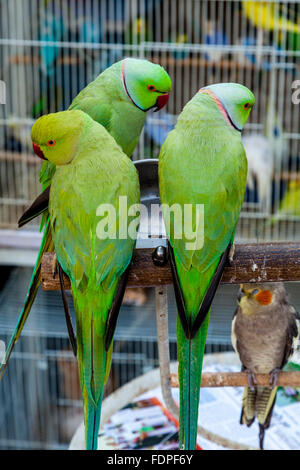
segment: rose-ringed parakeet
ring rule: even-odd
[[[94,120],[103,125],[121,147],[127,156],[131,156],[136,146],[144,125],[146,117],[146,112],[152,109],[159,110],[167,103],[172,84],[169,75],[162,67],[145,60],[127,58],[114,64],[102,73],[76,96],[69,109],[73,110],[80,109],[90,115]],[[40,176],[43,192],[21,218],[19,222],[20,227],[38,215],[43,213],[42,225],[45,225],[43,238],[27,293],[26,299],[0,369],[0,379],[3,374],[13,348],[21,333],[41,282],[41,260],[44,252],[53,250],[50,227],[47,208],[48,208],[49,188],[56,167],[52,162],[48,161],[43,164]]]
[[[132,257],[138,225],[138,217],[140,195],[138,173],[133,163],[104,128],[80,110],[56,113],[41,117],[33,126],[31,135],[35,151],[39,156],[57,165],[51,184],[49,204],[50,225],[58,262],[62,269],[70,277],[76,315],[77,351],[80,381],[84,404],[86,448],[96,450],[101,410],[101,404],[104,384],[110,369],[112,345],[112,337],[125,286],[124,280]],[[128,208],[133,208],[130,217],[127,209],[122,210],[124,197]]]
[[[278,372],[288,361],[293,352],[295,339],[299,336],[299,316],[295,309],[290,303],[283,283],[268,283],[264,284],[245,284],[241,286],[238,296],[238,305],[232,321],[232,344],[242,363],[242,369],[248,373],[249,387],[245,387],[242,403],[242,409],[240,423],[250,426],[257,417],[259,425],[259,440],[260,448],[263,449],[265,431],[270,425],[274,405],[276,400]],[[270,387],[257,386],[256,373],[270,374]]]
[[[170,257],[178,311],[177,330],[177,342],[179,369],[180,399],[179,434],[180,448],[195,449],[196,445],[199,396],[202,364],[209,318],[210,306],[221,277],[233,240],[246,188],[247,164],[245,153],[241,140],[241,132],[254,103],[254,96],[246,87],[233,83],[212,85],[201,89],[187,105],[179,116],[176,127],[168,136],[161,150],[159,158],[159,184],[163,215],[169,241]]]

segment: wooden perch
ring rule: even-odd
[[[210,372],[206,372],[202,374],[201,383],[201,387],[249,387],[247,373],[243,372],[220,372],[214,373]],[[291,372],[280,372],[278,376],[278,381],[276,385],[286,387],[286,386],[293,387],[300,387],[300,371],[295,371]],[[260,386],[270,386],[270,374],[256,374],[257,384]],[[179,387],[178,377],[177,374],[171,374],[171,387]]]
[[[226,266],[221,283],[236,284],[254,282],[252,283],[265,282],[292,281],[300,281],[300,243],[275,243],[247,244],[236,245],[235,250],[234,259],[231,266]],[[172,280],[171,271],[169,263],[161,267],[155,266],[152,260],[153,248],[137,249],[134,254],[128,281],[128,287],[152,287],[162,285],[168,285],[172,284]],[[53,253],[45,253],[43,257],[42,266],[42,286],[44,290],[60,290],[60,285],[58,275],[53,278]],[[69,279],[65,276],[64,281],[66,289],[70,289],[70,284]]]

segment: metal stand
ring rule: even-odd
[[[155,288],[156,302],[156,316],[157,328],[158,344],[159,362],[161,386],[163,399],[166,406],[175,419],[179,420],[179,409],[173,398],[171,390],[171,379],[170,362],[169,345],[168,322],[167,288],[166,286],[165,286],[160,286]],[[226,448],[238,450],[258,450],[258,449],[235,442],[213,433],[198,425],[198,434],[202,437],[219,445]]]

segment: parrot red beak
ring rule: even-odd
[[[44,160],[46,160],[46,158],[45,158],[43,153],[39,146],[37,144],[33,143],[32,146],[33,144],[33,149],[35,154],[40,158]]]
[[[170,94],[168,93],[167,93],[158,97],[156,103],[156,108],[154,112],[156,112],[162,109],[167,103],[169,99]]]

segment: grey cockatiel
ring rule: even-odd
[[[286,291],[283,283],[268,283],[264,284],[242,284],[238,296],[238,307],[234,315],[232,323],[232,345],[239,356],[242,364],[242,369],[248,373],[249,385],[244,391],[240,423],[250,426],[257,417],[259,425],[259,436],[260,446],[262,450],[265,430],[269,427],[276,396],[278,371],[284,367],[293,352],[294,342],[298,335],[298,321],[299,317],[294,307],[289,303]],[[270,374],[270,387],[256,386],[256,373]]]

